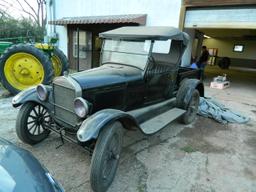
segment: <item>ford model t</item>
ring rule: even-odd
[[[90,179],[93,190],[97,192],[105,192],[114,179],[121,152],[123,131],[139,129],[143,133],[150,136],[166,126],[172,121],[178,118],[184,123],[191,123],[195,118],[198,109],[199,97],[204,95],[204,86],[198,79],[198,71],[180,66],[182,56],[188,42],[188,35],[172,27],[124,27],[99,34],[103,41],[100,67],[81,72],[54,78],[52,86],[40,85],[22,92],[13,98],[13,107],[22,105],[17,118],[16,131],[19,138],[24,142],[32,145],[40,142],[46,138],[51,131],[57,133],[63,138],[76,143],[92,151],[91,170]]]

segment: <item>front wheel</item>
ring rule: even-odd
[[[114,123],[104,129],[100,134],[97,140],[97,141],[93,154],[91,164],[91,169],[90,180],[92,188],[95,192],[105,192],[111,184],[114,178],[117,168],[119,161],[122,145],[123,132],[123,128],[120,122],[114,122]]]
[[[36,144],[40,142],[46,138],[49,134],[50,132],[49,130],[45,128],[45,124],[50,122],[51,119],[49,114],[46,108],[43,106],[37,103],[32,102],[28,102],[24,104],[23,104],[18,114],[18,116],[16,122],[16,132],[19,139],[25,143],[32,145]]]

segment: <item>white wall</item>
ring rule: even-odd
[[[58,46],[67,56],[68,48],[68,42],[67,27],[65,26],[56,26],[56,30],[58,35],[59,40],[58,42]]]
[[[178,27],[179,23],[180,10],[181,6],[182,0],[126,0],[70,0],[56,0],[56,19],[60,19],[64,17],[92,16],[112,15],[127,14],[147,14],[147,21],[146,25],[151,26],[171,26]],[[66,27],[60,26],[57,28],[57,32],[60,38],[59,46],[67,55],[67,32]],[[52,20],[51,14],[48,14],[48,20]],[[48,34],[50,34],[50,27],[47,27]],[[47,1],[49,7],[50,0]],[[48,13],[50,12],[48,6]]]

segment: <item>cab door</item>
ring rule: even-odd
[[[148,62],[147,68],[145,74],[145,79],[146,93],[145,102],[148,103],[157,101],[161,100],[165,98],[172,84],[172,67],[169,63],[170,51],[172,42],[171,40],[168,40],[164,41],[154,41],[152,49],[152,52]]]
[[[162,65],[153,61],[149,61],[152,63],[149,63],[148,67],[149,67],[145,74],[145,88],[146,92],[145,97],[145,103],[147,103],[156,102],[164,99],[168,93],[169,89],[170,88],[172,84],[172,80],[171,71],[170,71],[168,66],[164,65]]]

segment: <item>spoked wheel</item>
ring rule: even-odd
[[[185,124],[189,124],[193,122],[195,118],[198,111],[199,102],[200,98],[198,90],[195,89],[188,104],[187,110],[185,114],[181,117],[182,122]]]
[[[32,102],[28,102],[24,104],[23,104],[18,114],[18,115],[16,123],[16,131],[17,135],[21,141],[22,140],[25,143],[32,145],[40,142],[46,138],[49,134],[50,132],[47,128],[46,130],[45,124],[49,124],[51,120],[50,116],[46,108],[43,106],[39,104]]]
[[[91,173],[90,177],[92,189],[96,192],[105,192],[111,184],[114,178],[117,168],[119,162],[122,145],[123,129],[123,128],[120,122],[114,122],[113,124],[108,127],[105,128],[100,134],[95,147],[92,158],[91,165]]]

